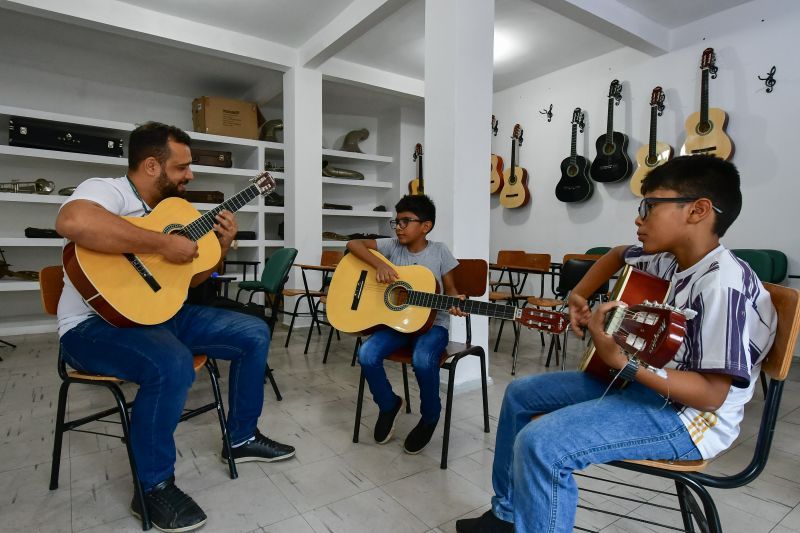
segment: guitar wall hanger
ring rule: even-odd
[[[539,114],[545,115],[547,117],[547,121],[548,123],[552,121],[553,115],[553,104],[550,104],[549,108],[547,110],[543,109],[539,111]]]
[[[499,126],[499,120],[495,119],[495,115],[492,115],[492,119],[491,130],[493,134],[493,136],[497,137]]]
[[[758,79],[764,81],[766,86],[766,92],[769,93],[773,92],[773,89],[776,83],[774,76],[776,72],[776,66],[773,65],[765,78],[758,75]]]

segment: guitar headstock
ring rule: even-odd
[[[523,141],[523,130],[520,125],[521,124],[515,124],[512,135],[512,139],[516,140],[518,144],[518,145],[522,145]]]
[[[491,130],[494,136],[497,136],[498,132],[499,125],[499,121],[496,119],[495,115],[492,115],[491,122]]]
[[[686,321],[694,315],[667,305],[648,302],[644,303],[632,306],[621,305],[610,311],[606,318],[605,330],[626,353],[653,366],[662,367],[674,357],[683,342],[686,332]]]
[[[418,159],[419,158],[423,156],[423,152],[422,145],[421,143],[417,143],[413,154],[413,161],[417,161]]]
[[[581,134],[585,128],[585,114],[580,107],[576,107],[574,111],[573,110],[573,115],[571,123],[579,126]]]
[[[614,79],[610,84],[608,98],[613,98],[615,101],[615,105],[619,105],[622,97],[622,85],[618,79]]]
[[[248,180],[253,184],[257,186],[261,195],[265,196],[271,193],[277,189],[277,185],[274,179],[269,172],[265,171],[260,174]]]
[[[562,333],[568,327],[568,320],[565,313],[554,311],[529,307],[519,309],[520,315],[516,321],[526,327],[556,334]]]
[[[661,86],[656,86],[653,90],[651,96],[650,107],[656,107],[658,116],[662,116],[663,112],[665,108],[664,101],[665,103],[665,94]]]
[[[701,70],[709,70],[712,79],[716,79],[717,75],[718,68],[715,63],[716,59],[714,49],[709,47],[704,50],[701,59],[701,64],[700,66]]]

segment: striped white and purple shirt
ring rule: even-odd
[[[739,426],[744,414],[744,406],[752,397],[762,361],[769,351],[775,336],[777,316],[768,293],[748,264],[720,245],[691,267],[679,272],[676,258],[670,253],[646,255],[640,246],[631,246],[624,254],[626,263],[656,276],[672,281],[673,285],[667,303],[681,309],[691,308],[698,314],[687,322],[687,333],[682,346],[674,358],[666,367],[689,371],[726,374],[734,379],[724,404],[714,412],[703,412],[690,407],[679,407],[679,415],[704,459],[709,459],[728,448],[739,434]]]

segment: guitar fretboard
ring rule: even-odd
[[[574,166],[576,163],[577,150],[576,149],[577,128],[577,124],[573,122],[572,126],[571,141],[570,164]]]
[[[447,311],[452,307],[456,307],[467,313],[504,319],[515,319],[518,315],[518,308],[510,306],[475,300],[461,300],[460,298],[451,296],[417,291],[408,291],[407,304],[415,306],[433,309],[440,311]]]
[[[257,185],[253,184],[247,188],[207,212],[183,228],[182,232],[185,236],[193,241],[197,241],[213,229],[213,227],[216,222],[216,217],[222,210],[227,210],[231,212],[235,212],[261,194],[261,190]]]
[[[613,109],[615,100],[613,96],[608,98],[608,109],[607,126],[607,130],[605,142],[611,144],[613,137]]]
[[[648,160],[651,163],[655,161],[656,155],[656,143],[657,121],[658,106],[651,106],[650,131],[649,141]]]
[[[706,68],[702,70],[701,105],[700,123],[703,127],[709,124],[708,115],[709,104],[708,99],[709,69]]]

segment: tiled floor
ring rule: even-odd
[[[351,443],[359,370],[349,366],[354,340],[347,336],[335,344],[327,365],[321,363],[324,344],[315,334],[309,355],[302,355],[304,331],[284,350],[285,329],[279,329],[269,358],[285,400],[278,403],[268,389],[260,426],[269,436],[297,446],[297,457],[284,463],[239,465],[240,479],[230,481],[224,464],[219,461],[220,443],[217,420],[212,412],[179,425],[176,435],[179,458],[175,469],[179,486],[191,494],[210,516],[205,532],[453,532],[456,518],[477,515],[487,509],[491,493],[491,467],[497,416],[504,389],[510,380],[510,337],[503,340],[500,353],[491,355],[490,405],[492,433],[481,433],[480,391],[467,392],[456,396],[451,437],[449,470],[440,470],[441,424],[432,444],[420,455],[410,456],[402,452],[402,439],[418,420],[415,414],[400,417],[396,439],[381,447],[370,441],[377,412],[371,401],[366,400],[359,444]],[[56,397],[59,383],[55,367],[56,335],[13,337],[18,349],[0,349],[0,468],[0,531],[137,532],[141,525],[130,516],[131,480],[124,447],[119,440],[68,432],[62,454],[59,490],[48,491]],[[737,490],[715,492],[726,533],[800,532],[800,382],[788,381],[770,460],[765,472],[751,485]],[[666,488],[670,483],[607,467],[593,467],[585,473],[611,480],[580,479],[581,487],[624,495],[645,495],[655,503],[674,504],[656,493],[645,493],[619,483],[631,481],[655,488]],[[711,472],[733,473],[751,457],[761,404],[758,392],[736,445],[712,465]],[[579,510],[578,525],[605,532],[665,531],[626,519]],[[582,504],[603,506],[620,514],[657,519],[666,512],[590,492],[581,492]],[[544,352],[536,336],[526,333],[517,375],[543,372]],[[71,416],[110,404],[106,391],[76,387],[71,395]],[[189,397],[190,406],[211,397],[207,377],[200,373]],[[389,364],[391,380],[400,391],[400,370]],[[575,361],[579,343],[571,341],[570,363]],[[136,388],[126,384],[125,389],[131,396]],[[221,363],[223,379],[228,367]],[[417,407],[415,390],[411,400]]]

